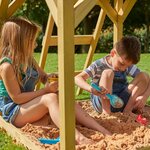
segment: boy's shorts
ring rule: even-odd
[[[129,98],[131,94],[128,92],[127,88],[123,88],[125,89],[118,93],[112,93],[114,94],[121,98],[122,99],[124,103],[123,107],[119,108],[115,108],[111,106],[111,112],[123,112],[124,109],[128,102]],[[101,113],[102,111],[102,106],[100,97],[95,95],[91,94],[91,101],[94,108],[97,112]]]

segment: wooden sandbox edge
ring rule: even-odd
[[[33,142],[25,135],[20,131],[21,130],[17,128],[11,124],[6,122],[0,115],[0,127],[5,129],[8,135],[9,135],[14,139],[15,139],[18,144],[21,144],[26,148],[30,150],[43,150],[43,148],[37,145]]]

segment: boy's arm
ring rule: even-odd
[[[92,94],[102,97],[100,96],[105,96],[106,93],[108,93],[108,91],[102,87],[100,88],[103,90],[99,91],[93,88],[92,87],[92,86],[85,81],[91,76],[89,74],[84,71],[82,72],[76,76],[75,77],[75,84],[84,90],[88,91],[90,93],[94,93]]]
[[[91,93],[91,90],[92,88],[86,81],[90,76],[84,71],[75,76],[75,84],[81,88]]]

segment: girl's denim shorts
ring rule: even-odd
[[[14,121],[16,116],[17,116],[19,109],[19,105],[15,104],[11,99],[9,96],[4,96],[2,97],[1,95],[0,100],[0,111],[2,116],[4,120],[13,124]]]
[[[2,115],[2,116],[6,121],[12,123],[12,125],[19,111],[20,107],[19,105],[14,103],[12,99],[8,96],[0,96],[0,111]],[[37,71],[33,68],[28,68],[26,74],[23,74],[24,78],[23,76],[23,87],[21,87],[21,91],[23,92],[27,92],[34,91],[35,85],[38,81],[39,75]]]

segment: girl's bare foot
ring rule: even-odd
[[[94,141],[90,140],[92,139],[89,139],[82,134],[77,130],[76,131],[76,138],[75,136],[76,143],[77,145],[84,144],[94,144]]]
[[[107,135],[111,136],[113,134],[104,128],[102,133],[105,135]]]
[[[94,144],[94,140],[93,142],[92,140],[87,138],[88,137],[83,136],[81,138],[80,136],[77,140],[76,138],[76,143],[77,145],[86,144]]]

